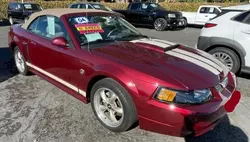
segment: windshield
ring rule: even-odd
[[[41,10],[43,9],[39,6],[41,5],[36,4],[23,4],[24,10]]]
[[[133,26],[123,19],[119,17],[105,16],[75,16],[70,18],[69,17],[69,22],[73,31],[74,31],[81,45],[84,45],[89,44],[89,45],[98,43],[102,42],[106,42],[122,40],[132,40],[136,38],[140,38],[145,37]]]
[[[95,9],[107,11],[113,11],[111,9],[103,5],[97,4],[92,4],[92,5]]]

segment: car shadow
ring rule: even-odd
[[[244,73],[239,73],[241,74],[237,75],[237,77],[248,79],[250,79],[250,74]]]
[[[18,72],[16,68],[14,60],[10,51],[8,47],[0,47],[0,82],[2,82],[18,74]]]
[[[195,137],[186,137],[185,140],[187,142],[248,142],[248,136],[238,127],[234,126],[230,124],[230,121],[227,115],[226,115],[222,121],[211,131],[201,136]]]

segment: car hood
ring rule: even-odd
[[[132,77],[147,81],[152,80],[148,78],[156,78],[152,83],[165,82],[177,82],[174,84],[182,84],[183,89],[193,90],[194,89],[201,89],[213,87],[217,85],[229,72],[226,66],[225,66],[211,55],[200,50],[191,48],[165,41],[157,39],[138,39],[140,40],[125,41],[107,45],[105,47],[95,48],[92,50],[95,54],[125,67],[126,69],[126,73],[130,74]]]

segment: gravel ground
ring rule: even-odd
[[[163,135],[141,130],[138,127],[127,132],[121,133],[114,133],[109,131],[100,125],[96,120],[89,104],[84,104],[46,81],[34,75],[25,77],[17,74],[14,64],[10,57],[10,54],[7,48],[7,35],[8,27],[0,27],[0,112],[0,141],[3,142],[36,142],[40,141],[45,142],[64,142],[77,141],[91,142],[95,141],[106,142],[116,142],[120,141],[124,142],[128,141],[157,142],[194,142],[203,141],[212,142],[210,141],[219,142],[245,142],[249,141],[250,131],[250,93],[250,80],[247,78],[249,75],[238,77],[238,87],[242,94],[242,98],[234,113],[229,114],[215,129],[200,137],[194,138],[182,138]],[[201,29],[195,28],[188,28],[184,30],[176,31],[170,31],[158,32],[150,29],[140,28],[139,30],[147,35],[185,44],[191,46],[195,45]]]

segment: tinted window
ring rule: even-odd
[[[53,38],[62,36],[68,39],[68,35],[67,34],[66,29],[60,19],[56,17],[48,16],[42,16],[35,20],[37,21],[32,22],[28,29],[29,30],[34,33],[47,38],[51,39]]]
[[[132,3],[130,7],[130,10],[138,10],[140,5],[139,3]]]
[[[17,3],[12,3],[9,5],[9,9],[13,10],[17,10],[21,9],[21,4]]]
[[[81,7],[79,8],[86,9],[86,5],[85,4],[81,4]]]
[[[103,5],[97,4],[92,4],[92,5],[95,9],[107,11],[112,11],[112,10],[108,8]]]
[[[203,7],[200,9],[200,13],[209,13],[209,9],[211,8],[208,7]]]
[[[69,7],[72,8],[76,8],[76,4],[73,4]]]
[[[245,12],[235,17],[234,20],[239,22],[243,22],[244,19],[249,15],[250,11],[246,11],[248,12]]]

